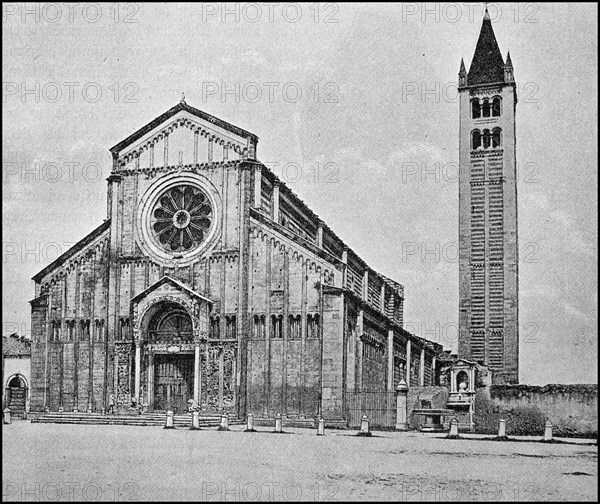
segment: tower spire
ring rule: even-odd
[[[486,8],[479,37],[469,71],[467,80],[469,85],[504,82],[504,63],[493,29],[486,3]]]

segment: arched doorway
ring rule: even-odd
[[[16,416],[21,416],[25,413],[27,400],[28,388],[25,379],[19,375],[15,375],[8,380],[6,391],[6,404],[11,411],[11,415]]]
[[[153,409],[161,411],[170,409],[178,413],[186,411],[188,406],[187,401],[193,398],[194,374],[194,356],[192,352],[186,351],[170,351],[180,348],[176,346],[193,342],[193,326],[191,317],[185,308],[176,302],[164,301],[155,305],[145,316],[146,328],[143,337],[149,344],[149,356],[148,381],[150,400]]]

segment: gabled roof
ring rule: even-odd
[[[31,278],[36,282],[40,281],[50,272],[61,265],[65,263],[65,261],[80,251],[110,227],[110,219],[106,219],[103,223],[61,255],[34,276]]]
[[[142,299],[158,288],[166,283],[170,283],[178,289],[186,293],[191,296],[202,300],[212,305],[213,301],[206,297],[198,293],[179,281],[169,276],[164,276],[153,284],[132,298],[130,302],[135,303]]]
[[[120,142],[109,150],[114,155],[122,150],[165,122],[172,117],[181,111],[185,111],[201,119],[237,135],[244,138],[250,138],[255,141],[258,141],[258,136],[209,114],[189,105],[183,100],[176,105],[158,117],[135,132],[124,140]]]
[[[494,33],[489,15],[486,8],[486,14],[483,21],[478,41],[468,74],[467,85],[475,85],[500,82],[504,82],[504,62]]]

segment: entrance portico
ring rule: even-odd
[[[140,404],[147,404],[150,409],[171,409],[184,410],[190,398],[200,403],[201,387],[200,345],[207,341],[208,317],[212,302],[174,279],[166,276],[132,299],[133,325],[133,339],[135,344],[134,385],[134,396]]]

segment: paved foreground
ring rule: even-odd
[[[63,425],[16,422],[3,428],[3,501],[129,501],[133,500],[256,501],[396,500],[403,501],[539,501],[556,500],[560,501],[597,500],[598,449],[587,441],[577,441],[573,444],[549,444],[529,442],[499,442],[474,439],[450,440],[434,435],[415,433],[377,432],[370,438],[355,437],[352,431],[327,431],[325,437],[317,437],[314,430],[288,429],[288,434],[275,434],[263,427],[259,433],[244,433],[242,426],[234,426],[230,432],[177,430],[142,427]]]

